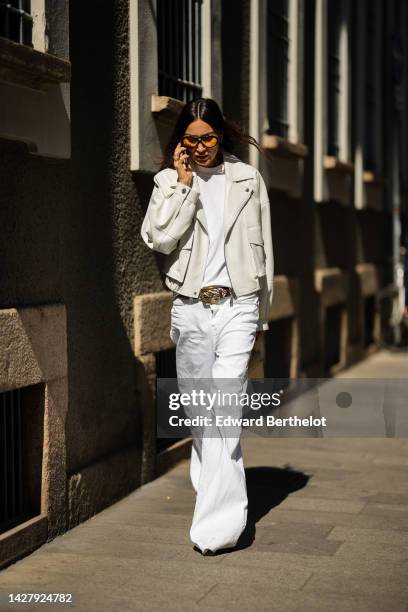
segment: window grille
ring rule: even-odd
[[[288,0],[274,0],[267,3],[267,70],[268,128],[267,133],[277,135],[284,138],[288,138],[288,76],[289,54],[289,23]]]
[[[21,389],[14,390],[0,393],[0,487],[1,491],[0,498],[0,533],[6,531],[19,523],[24,514],[23,483],[23,435]]]
[[[201,16],[202,0],[157,0],[158,67],[159,83],[159,95],[166,95],[185,102],[202,95],[201,72]]]
[[[0,36],[4,37],[19,43],[33,47],[32,40],[32,36],[33,18],[31,14],[31,4],[30,0],[0,0]]]
[[[340,73],[340,41],[341,19],[341,0],[330,0],[327,2],[328,12],[327,17],[328,21],[327,38],[328,57],[327,68],[327,81],[328,85],[327,108],[328,143],[327,150],[328,154],[337,158],[339,157],[339,123],[340,101],[341,90]]]

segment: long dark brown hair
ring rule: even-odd
[[[263,155],[265,152],[257,140],[245,132],[241,126],[236,122],[225,118],[222,113],[217,103],[212,98],[196,98],[186,103],[179,116],[170,139],[165,148],[163,157],[160,166],[160,170],[167,168],[174,168],[173,154],[175,149],[185,132],[189,124],[198,119],[200,119],[211,125],[216,132],[223,134],[222,141],[219,147],[232,154],[236,154],[236,146],[239,144],[249,144],[255,146]]]

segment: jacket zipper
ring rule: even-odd
[[[203,283],[203,281],[205,274],[206,268],[206,264],[208,259],[209,249],[210,242],[209,241],[209,236],[207,233],[208,238],[208,242],[207,255],[204,263],[200,286],[198,289],[197,293],[199,293],[200,290]],[[224,247],[225,249],[225,244]]]

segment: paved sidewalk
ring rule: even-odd
[[[408,439],[244,438],[242,442],[250,503],[250,517],[241,550],[204,558],[192,549],[188,534],[195,500],[188,476],[189,461],[185,461],[163,477],[143,487],[113,506],[48,544],[0,573],[0,591],[73,592],[76,599],[75,611],[116,612],[162,610],[246,610],[334,612],[403,612],[408,610]],[[408,354],[383,351],[343,373],[342,377],[408,377]],[[0,606],[0,610],[63,610],[65,606],[25,605]]]

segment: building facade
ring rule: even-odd
[[[146,0],[82,3],[63,0],[0,2],[0,138],[2,203],[0,209],[0,400],[1,434],[0,561],[1,567],[76,525],[152,479],[189,452],[189,440],[156,440],[155,391],[157,377],[175,377],[174,346],[169,336],[171,297],[163,282],[162,255],[147,249],[139,234],[164,146],[183,103],[198,96],[215,98],[227,118],[237,121],[264,146],[265,153],[241,147],[240,158],[260,168],[270,195],[276,277],[269,330],[258,339],[251,364],[252,377],[327,377],[363,358],[385,340],[395,339],[395,310],[401,290],[400,271],[401,223],[407,223],[408,201],[407,39],[408,9],[404,0]]]

